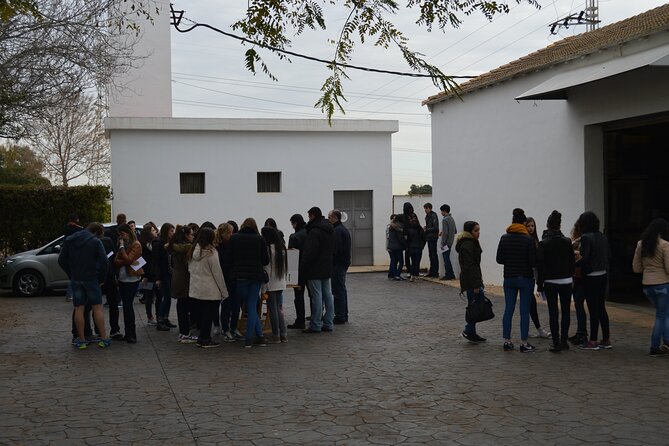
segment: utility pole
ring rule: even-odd
[[[585,16],[587,25],[587,31],[592,31],[599,28],[599,22],[600,24],[599,15],[599,0],[586,0]]]

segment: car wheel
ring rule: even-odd
[[[14,282],[14,291],[16,295],[23,297],[31,297],[41,295],[44,289],[44,280],[40,273],[34,270],[25,270],[19,272],[16,276]]]

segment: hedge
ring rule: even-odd
[[[110,195],[109,187],[103,186],[55,187],[0,185],[0,253],[5,256],[39,247],[62,235],[64,226],[67,222],[69,214],[77,212],[80,218],[80,223],[84,226],[91,222],[110,222],[111,215],[109,203]]]

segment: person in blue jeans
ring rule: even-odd
[[[534,280],[533,269],[536,265],[536,247],[524,224],[528,220],[523,209],[517,208],[513,210],[512,224],[507,228],[506,234],[501,237],[496,254],[496,261],[504,266],[504,281],[505,309],[503,317],[503,334],[504,340],[503,351],[512,351],[514,347],[511,337],[511,326],[517,300],[520,294],[520,322],[521,342],[520,353],[535,352],[535,347],[528,343],[529,327],[529,311],[534,288]]]
[[[643,292],[656,308],[655,320],[651,335],[650,355],[654,357],[669,355],[669,241],[669,223],[661,217],[652,221],[644,232],[636,248],[633,260],[633,269],[635,273],[642,273]]]
[[[245,341],[245,347],[250,349],[253,345],[266,346],[267,342],[263,334],[258,311],[261,284],[265,281],[264,266],[269,264],[269,254],[267,244],[259,232],[256,222],[253,218],[247,218],[240,227],[239,231],[230,237],[230,252],[232,260],[232,276],[236,281],[236,292],[242,302],[246,302],[247,314],[247,323]]]
[[[479,241],[480,231],[480,227],[478,223],[474,221],[467,221],[464,224],[462,233],[458,234],[457,242],[455,248],[458,253],[458,259],[460,267],[460,280],[461,292],[467,293],[466,294],[469,305],[482,293],[483,287],[482,274],[480,266],[482,250]],[[471,343],[477,344],[487,340],[476,333],[476,324],[467,322],[461,336]]]

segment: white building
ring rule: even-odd
[[[297,212],[306,218],[307,210],[318,205],[324,213],[335,207],[345,212],[344,223],[352,233],[354,264],[367,265],[388,262],[385,247],[385,228],[392,204],[391,134],[397,131],[397,121],[334,121],[330,127],[326,120],[216,119],[199,118],[108,118],[105,124],[111,140],[112,163],[113,213],[123,212],[140,224],[147,221],[181,223],[212,221],[216,225],[231,218],[240,223],[247,217],[254,217],[260,226],[271,216],[286,235],[293,232],[288,219]]]
[[[113,199],[111,211],[115,214],[122,212],[141,225],[147,221],[181,223],[212,221],[216,225],[231,218],[240,223],[247,217],[254,217],[261,226],[268,217],[274,218],[286,236],[293,231],[288,220],[293,213],[301,213],[306,220],[308,209],[317,205],[325,214],[334,207],[343,210],[344,224],[352,232],[353,265],[387,264],[388,258],[385,248],[385,229],[392,207],[391,134],[398,131],[398,121],[334,120],[330,126],[326,120],[270,119],[173,118],[171,108],[171,70],[168,2],[161,0],[163,12],[155,17],[155,25],[143,26],[144,33],[136,49],[137,53],[145,58],[139,67],[118,81],[126,88],[110,95],[110,117],[105,121],[106,132],[111,142]]]
[[[477,220],[481,225],[484,283],[502,283],[502,268],[494,262],[498,240],[511,220],[512,209],[519,206],[536,219],[540,231],[545,227],[547,217],[554,208],[563,213],[563,232],[567,234],[581,212],[592,209],[599,217],[613,248],[612,290],[622,293],[626,287],[639,289],[631,272],[631,256],[640,232],[652,217],[669,214],[669,184],[665,179],[669,161],[669,4],[588,33],[572,36],[480,76],[462,85],[461,99],[449,92],[443,92],[424,101],[432,113],[433,197],[434,206],[449,203],[460,230],[465,220]]]

